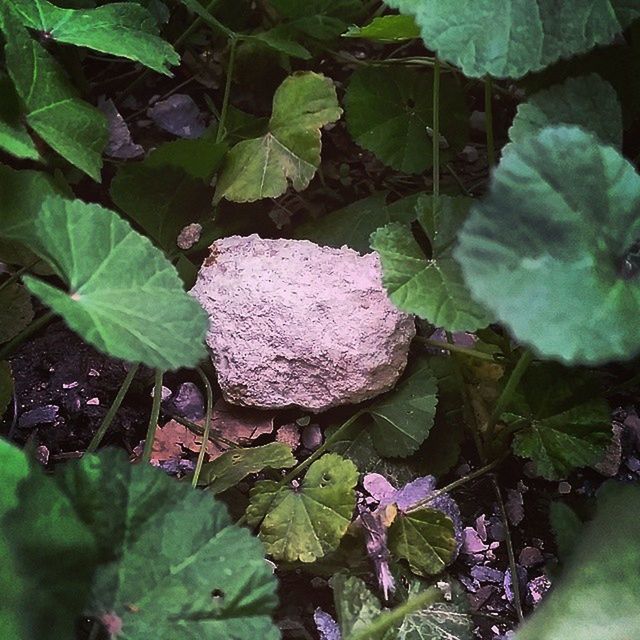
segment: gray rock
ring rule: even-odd
[[[185,382],[180,385],[176,393],[165,403],[168,410],[190,420],[198,420],[204,417],[205,413],[205,404],[203,396],[198,387],[193,382]]]
[[[192,139],[201,137],[206,129],[203,115],[194,101],[188,94],[174,94],[166,99],[157,102],[147,110],[147,114],[157,126],[166,131],[182,138]]]
[[[47,424],[54,423],[58,417],[59,413],[59,407],[55,405],[43,405],[43,406],[32,409],[22,414],[19,419],[18,424],[19,428],[26,429],[34,427],[43,424]]]
[[[297,406],[313,412],[320,412],[339,405],[362,402],[392,388],[406,365],[408,349],[415,332],[413,318],[395,308],[388,298],[381,282],[381,270],[377,254],[361,255],[351,249],[322,247],[305,240],[266,240],[253,235],[248,237],[235,236],[216,241],[201,268],[192,293],[209,314],[210,324],[207,340],[225,399],[234,404],[272,409]]]

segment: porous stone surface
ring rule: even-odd
[[[192,293],[209,314],[210,323],[207,341],[225,399],[234,404],[272,409],[297,406],[313,412],[320,412],[335,406],[364,401],[392,388],[405,366],[409,345],[415,334],[414,319],[392,306],[382,285],[380,264],[377,253],[362,255],[346,247],[339,249],[319,246],[306,240],[266,239],[253,235],[246,237],[233,236],[216,241],[201,268]]]

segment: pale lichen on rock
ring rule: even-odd
[[[361,402],[391,389],[406,366],[409,345],[416,332],[412,316],[400,311],[390,302],[382,285],[379,258],[374,252],[363,256],[348,248],[338,249],[320,246],[306,240],[266,239],[253,235],[248,237],[233,236],[216,241],[201,268],[192,293],[209,314],[210,323],[207,341],[225,400],[235,404],[272,409],[295,406],[317,413],[339,405]]]

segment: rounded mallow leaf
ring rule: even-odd
[[[488,195],[474,207],[460,234],[455,255],[462,267],[466,281],[474,297],[494,312],[497,318],[511,330],[517,339],[531,346],[540,355],[573,364],[595,364],[632,358],[640,352],[640,333],[636,325],[640,312],[640,177],[615,148],[601,144],[595,136],[577,127],[546,127],[536,134],[509,146],[495,172]]]
[[[129,224],[115,213],[98,205],[54,197],[48,197],[31,226],[14,235],[48,262],[69,288],[64,290],[35,277],[25,275],[24,282],[28,290],[63,318],[70,327],[89,343],[105,354],[164,370],[195,366],[205,356],[204,339],[207,327],[207,316],[196,301],[186,293],[175,268],[147,238],[134,231]]]

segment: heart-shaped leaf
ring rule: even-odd
[[[350,134],[359,145],[375,154],[383,163],[399,171],[407,173],[421,173],[431,167],[433,146],[431,130],[433,119],[433,74],[408,68],[362,67],[352,75],[345,98],[345,108],[347,124]],[[467,141],[468,113],[465,104],[464,94],[458,84],[452,78],[442,78],[440,92],[441,134],[444,139],[441,157],[444,162]]]
[[[238,202],[247,202],[270,197],[278,197],[285,192],[290,182],[294,189],[299,191],[307,187],[320,163],[321,139],[320,129],[325,125],[337,120],[342,112],[338,104],[335,89],[331,81],[322,75],[310,72],[296,73],[285,79],[276,92],[273,99],[273,109],[266,134],[262,137],[240,142],[230,150],[216,188],[215,203],[223,198]]]
[[[380,192],[352,203],[343,208],[296,227],[294,234],[296,238],[307,239],[324,246],[332,246],[338,248],[346,245],[362,253],[368,253],[370,235],[377,229],[392,221],[409,223],[416,217],[415,208],[418,196],[414,195],[403,198],[389,205],[385,204],[388,193]]]
[[[450,518],[440,511],[427,508],[408,513],[400,513],[389,529],[389,548],[394,555],[407,560],[412,571],[418,575],[427,576],[439,573],[453,559],[457,546],[453,523]]]
[[[8,76],[0,73],[0,149],[20,159],[40,160],[40,155],[33,140],[21,120],[21,111],[19,101],[12,83]]]
[[[303,481],[299,485],[295,480],[291,485],[283,486],[273,481],[259,481],[251,491],[251,501],[247,511],[248,522],[253,526],[260,525],[259,534],[268,553],[278,560],[312,562],[337,548],[350,523],[355,504],[354,488],[358,479],[358,472],[354,464],[336,454],[326,454],[311,465]]]
[[[640,8],[627,0],[598,0],[586,3],[582,0],[564,0],[560,3],[555,0],[461,0],[386,0],[386,4],[414,17],[420,28],[426,46],[445,60],[461,68],[465,75],[472,77],[492,76],[518,78],[532,71],[537,71],[562,58],[566,58],[585,52],[598,45],[608,44],[640,15]]]
[[[97,556],[96,544],[90,531],[77,516],[69,499],[59,491],[53,480],[46,476],[40,466],[29,462],[24,453],[4,440],[0,440],[0,545],[3,560],[0,564],[0,584],[3,588],[0,600],[0,621],[3,637],[29,640],[44,637],[54,640],[65,640],[74,636],[74,629],[88,595]]]
[[[203,465],[199,484],[204,485],[215,494],[225,491],[239,482],[247,476],[261,471],[267,468],[278,469],[290,468],[296,465],[296,461],[289,446],[280,442],[273,442],[265,445],[247,448],[237,448],[227,451],[211,462]]]
[[[133,60],[166,75],[170,75],[169,66],[179,64],[179,55],[168,43],[158,37],[158,27],[151,13],[137,2],[118,2],[88,9],[71,9],[58,7],[46,0],[13,0],[12,5],[26,27],[47,35],[50,39]]]
[[[561,84],[552,86],[533,95],[524,103],[520,104],[509,132],[510,139],[515,142],[520,142],[527,136],[537,132],[547,126],[559,124],[580,126],[596,134],[603,143],[621,148],[623,131],[622,112],[616,92],[611,85],[596,74],[575,78],[571,77]]]
[[[640,610],[637,605],[640,598],[640,549],[637,542],[640,537],[640,486],[612,484],[600,489],[596,518],[586,526],[577,546],[568,558],[568,565],[553,590],[515,636],[516,640],[555,640],[574,637],[577,629],[582,637],[596,640],[623,640],[634,637],[640,627]]]
[[[100,619],[108,616],[122,624],[120,637],[126,640],[150,640],[160,638],[207,638],[213,640],[254,637],[275,640],[280,636],[269,615],[277,603],[275,592],[276,581],[264,560],[260,544],[248,531],[234,526],[224,506],[205,492],[196,491],[184,483],[177,483],[162,472],[147,465],[131,465],[121,451],[105,450],[98,456],[86,456],[80,461],[66,466],[57,482],[97,541],[101,562],[95,574],[86,614]],[[155,551],[150,563],[149,549]]]
[[[405,457],[416,451],[429,434],[434,422],[437,400],[437,382],[426,361],[418,360],[411,367],[405,376],[392,391],[382,396],[366,408],[366,412],[373,418],[372,438],[376,448],[381,455],[388,457]]]
[[[611,418],[607,403],[603,400],[597,399],[557,414],[539,418],[531,415],[525,416],[507,414],[503,417],[508,424],[519,425],[520,429],[513,438],[512,449],[517,455],[533,460],[537,473],[548,480],[557,480],[565,478],[573,469],[593,465],[602,459],[611,440]]]
[[[574,127],[549,127],[517,144],[510,144],[494,174],[489,194],[474,207],[460,234],[456,257],[462,266],[466,281],[474,297],[494,312],[496,317],[513,331],[517,339],[530,345],[542,355],[571,363],[598,363],[634,357],[640,350],[640,336],[635,326],[640,310],[640,216],[640,177],[616,149],[602,145],[594,136]]]
[[[88,342],[109,355],[161,369],[195,366],[206,353],[203,344],[207,326],[206,315],[194,299],[186,294],[175,269],[147,238],[137,233],[115,213],[97,205],[51,197],[47,199],[34,222],[34,229],[22,238],[53,266],[62,279],[68,283],[69,291],[64,291],[31,276],[24,278],[26,287],[57,313]]]
[[[427,258],[414,236],[410,227],[392,223],[376,231],[371,238],[371,245],[380,255],[383,272],[383,282],[393,303],[399,308],[427,320],[433,324],[451,331],[471,331],[488,325],[491,319],[485,309],[471,298],[459,265],[452,252],[457,233],[467,216],[471,200],[466,198],[454,198],[443,196],[438,199],[434,209],[432,197],[421,197],[417,207],[418,218],[431,244],[431,255]]]
[[[41,138],[63,157],[86,173],[95,180],[99,182],[102,163],[101,154],[108,140],[107,120],[102,112],[81,100],[63,70],[55,60],[26,30],[12,11],[6,6],[0,9],[0,28],[6,37],[5,52],[6,65],[15,87],[27,110],[27,122]]]
[[[34,312],[29,293],[19,283],[13,283],[0,289],[0,343],[6,342],[10,340],[31,323],[34,315]]]

